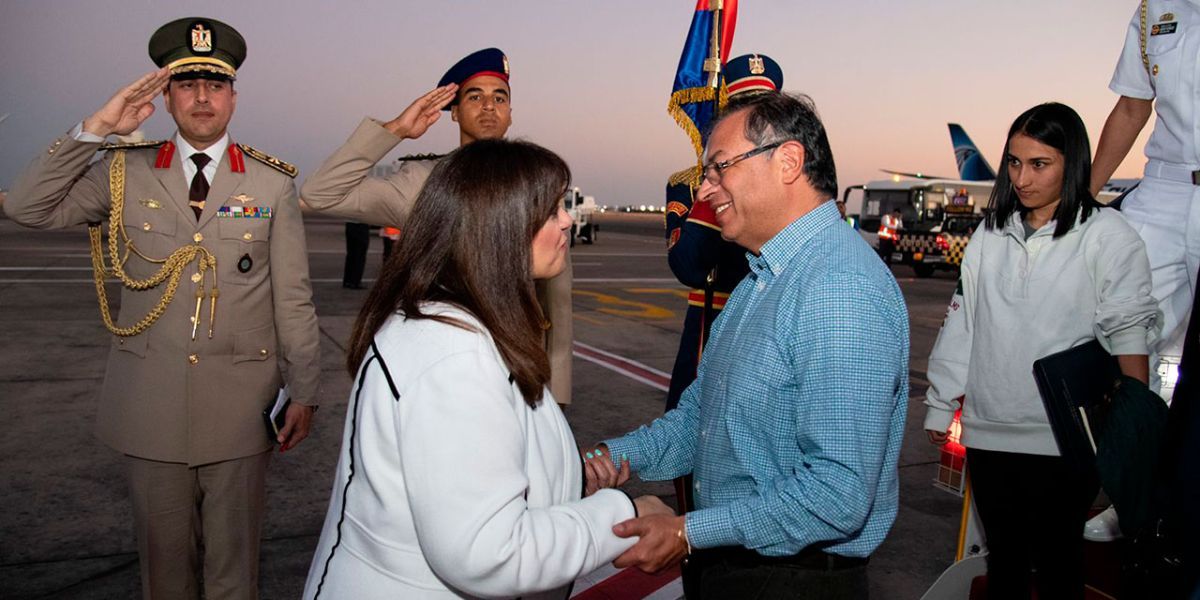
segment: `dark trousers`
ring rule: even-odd
[[[1094,474],[1074,471],[1062,457],[991,451],[967,448],[967,463],[974,499],[987,540],[988,554],[987,598],[991,600],[1029,599],[1031,584],[1036,586],[1039,598],[1071,600],[1084,598],[1082,531],[1091,503],[1100,488]]]
[[[395,245],[396,241],[388,237],[383,237],[383,261],[385,265],[392,252]]]
[[[343,285],[357,287],[361,285],[370,238],[370,226],[366,224],[348,222],[345,224],[346,254],[344,266]]]
[[[723,547],[695,551],[686,560],[683,567],[683,582],[685,597],[689,600],[760,600],[783,599],[828,600],[865,600],[869,597],[867,569],[867,559],[842,557],[828,554],[812,548],[790,557],[765,557],[749,549]]]

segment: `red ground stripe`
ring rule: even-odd
[[[653,384],[656,384],[665,390],[669,387],[670,379],[668,375],[636,362],[580,343],[576,341],[573,346],[574,353],[596,362],[602,363],[611,367],[615,370],[626,372]]]
[[[627,600],[644,598],[680,577],[680,569],[678,564],[655,575],[649,575],[635,568],[627,568],[573,597],[572,600]]]

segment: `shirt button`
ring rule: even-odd
[[[198,355],[194,354],[190,354],[188,357],[188,360],[190,364],[194,365],[198,363]]]
[[[695,490],[699,491],[701,486],[699,482],[695,482],[697,483],[694,483],[694,488]]]
[[[269,353],[267,349],[260,349],[260,356],[266,357]]]
[[[203,235],[200,233],[196,233],[193,237],[194,242],[199,243],[203,241]]]
[[[203,276],[199,273],[194,273],[191,277],[191,281],[194,283],[198,283],[202,280]]]
[[[250,232],[246,232],[245,234],[244,232],[243,239],[247,241],[248,241],[252,240],[253,236]]]
[[[151,224],[147,222],[144,222],[141,228],[145,231],[150,231],[152,228]]]

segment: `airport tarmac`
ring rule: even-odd
[[[140,592],[135,541],[119,456],[92,436],[97,391],[102,380],[109,339],[97,311],[85,228],[53,232],[28,231],[0,216],[0,321],[7,340],[0,349],[0,407],[5,413],[0,432],[0,598],[137,598]],[[588,444],[627,431],[662,414],[664,385],[677,351],[687,290],[675,281],[666,264],[661,215],[603,214],[598,217],[601,228],[597,243],[573,248],[575,325],[574,402],[566,412],[579,443]],[[311,437],[296,449],[273,457],[268,480],[268,511],[261,557],[261,597],[269,599],[299,597],[327,507],[351,380],[342,365],[345,342],[366,292],[341,288],[344,242],[342,222],[309,216],[306,221],[314,294],[322,335],[322,405]],[[908,303],[912,336],[908,425],[900,460],[900,512],[888,538],[872,557],[869,567],[873,599],[918,598],[954,559],[962,499],[932,486],[938,455],[921,430],[926,361],[955,282],[947,272],[918,281],[907,267],[893,268]],[[670,484],[631,482],[631,494],[654,493],[673,501]],[[378,272],[382,244],[373,238],[367,268],[368,281]],[[117,298],[117,286],[109,284],[109,297]]]

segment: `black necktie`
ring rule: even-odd
[[[207,195],[209,191],[209,183],[203,172],[205,166],[209,163],[211,159],[207,154],[201,153],[196,153],[189,158],[197,165],[197,171],[191,183],[189,190],[189,203],[198,221],[204,208]]]

